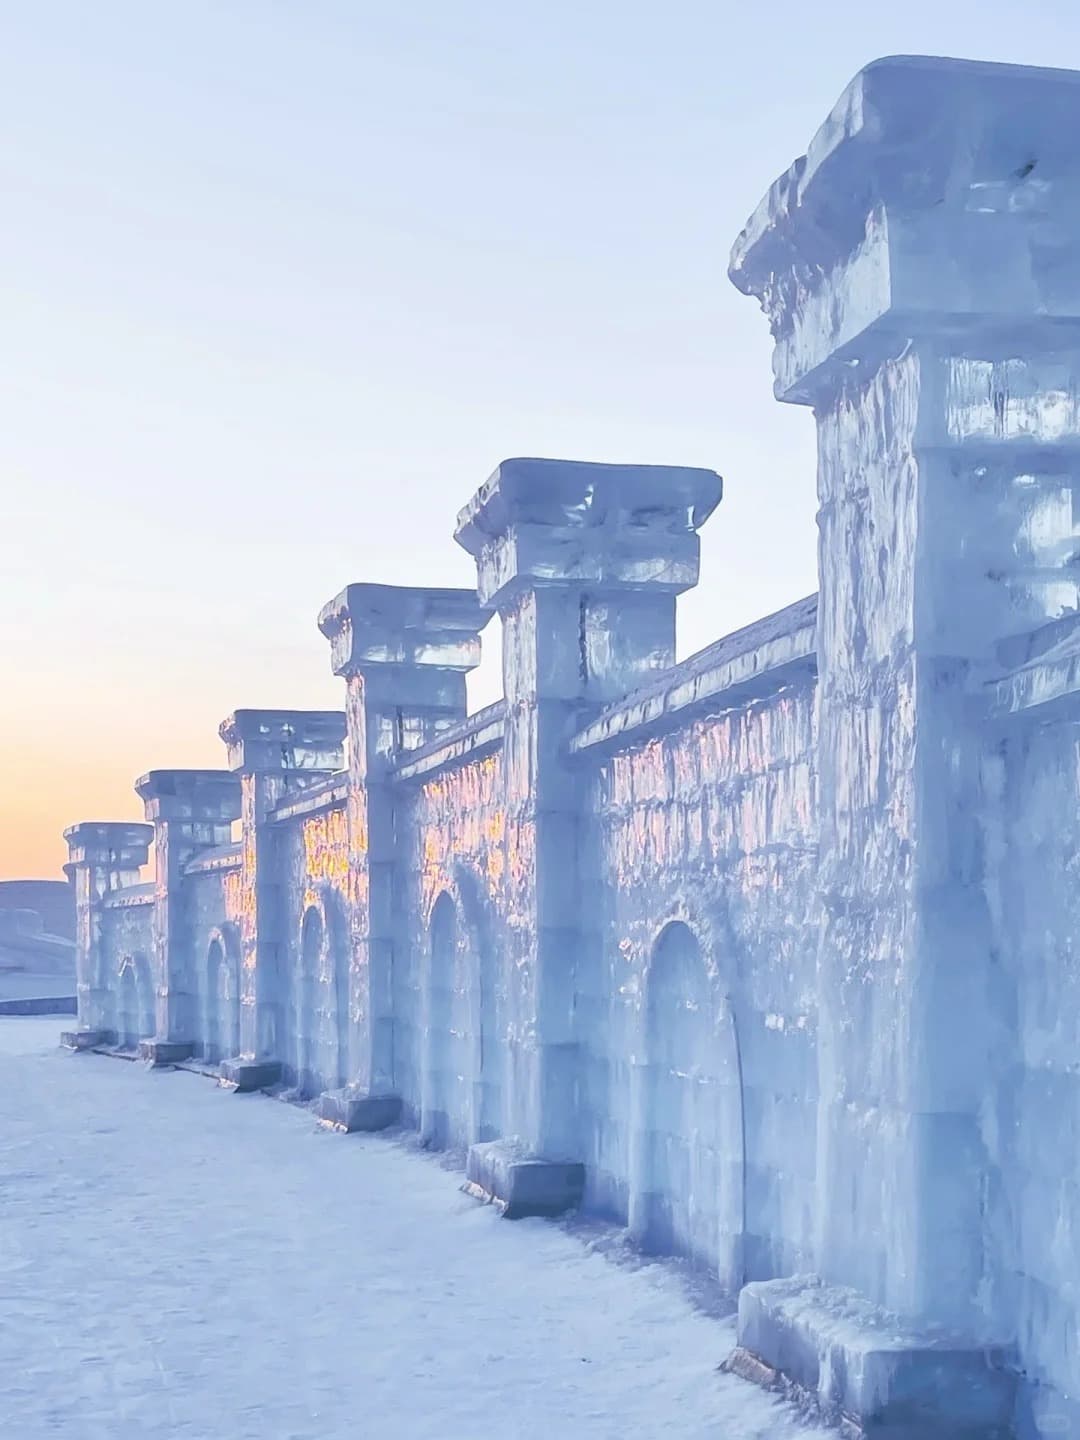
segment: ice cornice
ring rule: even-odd
[[[760,299],[777,335],[787,334],[800,294],[863,243],[870,214],[877,208],[909,214],[943,207],[946,212],[1018,212],[1054,203],[1053,187],[1077,179],[1080,163],[1073,139],[1080,114],[1080,76],[1071,71],[924,56],[894,56],[872,62],[853,79],[811,141],[806,153],[775,181],[735,241],[728,272],[737,288]]]

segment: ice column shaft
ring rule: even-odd
[[[879,62],[857,76],[799,163],[773,187],[734,246],[731,273],[736,285],[759,298],[772,323],[777,397],[813,406],[818,426],[819,569],[818,724],[821,845],[819,1225],[821,1269],[892,1308],[965,1326],[978,1322],[984,1192],[990,1169],[981,1118],[994,1054],[1013,1042],[988,908],[987,845],[994,819],[996,762],[982,698],[1005,641],[1075,603],[1075,586],[1049,565],[1071,529],[1071,489],[1077,431],[1075,375],[1080,324],[1080,249],[1075,242],[1080,176],[1065,117],[1080,118],[1077,76],[1013,67],[901,58]]]
[[[506,940],[518,1011],[512,1025],[510,1116],[519,1137],[541,1158],[560,1162],[580,1159],[579,1047],[576,998],[594,928],[583,926],[582,905],[582,780],[566,764],[565,749],[573,725],[674,662],[675,596],[698,580],[698,528],[720,499],[720,479],[711,471],[658,466],[623,466],[519,458],[504,462],[459,517],[456,539],[477,559],[479,598],[499,610],[503,624],[503,669],[506,721],[503,763],[506,811]]]
[[[349,765],[350,987],[351,1082],[369,1097],[395,1094],[393,965],[396,946],[405,942],[394,888],[399,844],[392,771],[406,754],[436,739],[441,731],[466,717],[465,674],[479,662],[479,633],[486,618],[472,590],[353,584],[327,604],[320,614],[318,625],[331,644],[333,670],[346,680]]]

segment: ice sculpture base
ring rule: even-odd
[[[192,1043],[153,1039],[139,1041],[139,1057],[154,1068],[173,1066],[191,1058],[193,1051]]]
[[[499,1206],[506,1218],[515,1219],[530,1216],[555,1216],[576,1208],[580,1204],[585,1180],[584,1165],[578,1162],[552,1161],[530,1155],[520,1146],[508,1141],[491,1141],[470,1146],[467,1158],[465,1191],[475,1197]]]
[[[112,1043],[114,1038],[109,1031],[94,1029],[81,1029],[61,1032],[60,1042],[61,1046],[77,1052],[93,1050]]]
[[[268,1088],[278,1083],[281,1078],[281,1064],[276,1061],[260,1061],[249,1059],[233,1058],[222,1062],[220,1069],[220,1078],[223,1084],[232,1088],[238,1093],[246,1093]]]
[[[401,1115],[401,1098],[394,1095],[373,1095],[352,1086],[346,1086],[339,1089],[324,1091],[317,1100],[317,1112],[320,1120],[328,1126],[347,1133],[380,1131],[398,1123]]]
[[[840,1421],[845,1436],[868,1440],[1010,1440],[1017,1378],[1007,1367],[1008,1357],[1003,1348],[977,1344],[936,1329],[915,1330],[846,1289],[827,1287],[814,1276],[747,1284],[739,1295],[738,1346],[724,1368],[762,1384],[790,1384],[814,1398],[825,1414]]]

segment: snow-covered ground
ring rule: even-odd
[[[716,1368],[732,1344],[733,1327],[694,1308],[677,1273],[667,1266],[623,1264],[587,1239],[589,1230],[536,1221],[507,1222],[459,1192],[460,1177],[402,1141],[326,1133],[302,1110],[259,1097],[234,1097],[198,1076],[57,1050],[61,1020],[0,1018],[0,1436],[109,1440],[529,1440],[658,1440],[790,1440],[813,1433],[784,1404]]]

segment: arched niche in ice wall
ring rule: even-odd
[[[499,1002],[497,952],[488,941],[483,904],[472,876],[462,871],[449,878],[432,907],[427,927],[422,990],[420,1135],[432,1148],[461,1147],[503,1135],[503,1075],[505,1059],[499,1028]]]
[[[231,927],[211,931],[205,959],[204,1008],[204,1058],[214,1064],[238,1055],[240,1047],[240,977],[238,936]]]
[[[284,1072],[306,1096],[317,1094],[321,1089],[337,1087],[349,1080],[349,982],[350,948],[339,896],[329,887],[315,891],[303,908],[298,937],[292,952],[295,958],[288,988],[287,1031],[283,1057]]]
[[[149,959],[142,953],[124,955],[120,961],[116,997],[116,1020],[117,1044],[124,1048],[135,1049],[141,1039],[153,1038],[156,1029],[154,987]]]
[[[729,998],[693,930],[680,919],[667,923],[656,938],[645,979],[644,1031],[636,1080],[630,1226],[641,1246],[649,1251],[682,1255],[717,1272],[722,1285],[732,1293],[742,1284],[744,1219],[744,1151],[742,1083],[735,1019]]]

